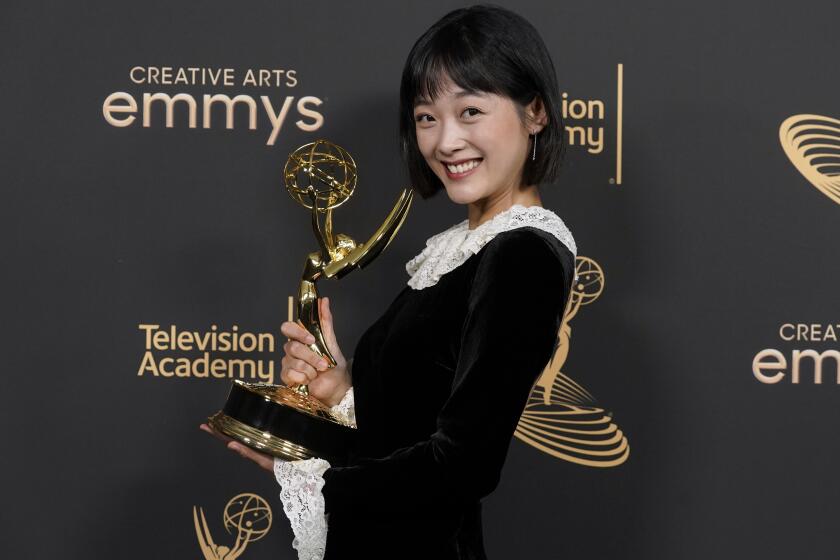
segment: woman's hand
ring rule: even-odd
[[[352,384],[345,357],[338,346],[333,327],[333,317],[330,310],[328,297],[321,297],[318,301],[321,326],[328,349],[336,361],[336,366],[328,369],[326,360],[310,349],[308,345],[315,342],[314,336],[298,323],[287,321],[281,324],[281,332],[290,339],[283,346],[285,353],[281,361],[280,379],[287,385],[302,384],[308,385],[309,394],[330,407],[337,405]]]
[[[290,339],[283,347],[286,353],[282,359],[281,380],[288,385],[296,384],[307,384],[311,395],[329,406],[338,404],[351,385],[347,362],[337,343],[333,327],[333,318],[330,311],[328,298],[324,297],[318,300],[322,328],[328,348],[338,364],[332,369],[326,368],[326,362],[311,350],[308,345],[315,342],[314,337],[298,323],[286,321],[281,326],[281,332]],[[274,458],[270,455],[256,451],[215,430],[206,423],[201,423],[200,429],[212,435],[224,443],[227,448],[252,461],[265,471],[273,474]]]
[[[256,463],[259,467],[273,474],[273,457],[267,454],[261,453],[254,450],[213,429],[212,427],[205,423],[200,425],[200,429],[212,435],[224,443],[225,443],[227,448],[237,453],[244,458],[249,459]]]

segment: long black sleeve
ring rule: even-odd
[[[324,473],[325,485],[323,489],[327,512],[344,511],[414,512],[477,500],[494,490],[497,485],[513,434],[534,383],[551,357],[574,272],[574,257],[570,252],[560,256],[544,237],[521,228],[500,233],[482,248],[471,286],[467,310],[461,333],[461,344],[450,395],[439,412],[436,431],[427,439],[397,450],[385,457],[364,459],[351,466],[330,468]]]

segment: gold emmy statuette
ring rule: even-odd
[[[356,268],[364,268],[383,251],[394,237],[405,219],[413,197],[413,190],[406,187],[382,224],[365,243],[359,244],[347,235],[333,232],[332,211],[350,198],[356,188],[357,176],[355,162],[346,150],[326,140],[320,139],[300,147],[290,154],[284,169],[285,186],[292,199],[311,211],[311,223],[319,248],[307,255],[300,284],[297,306],[298,322],[312,334],[316,341],[308,347],[327,361],[329,368],[337,364],[327,347],[320,321],[316,281],[324,277],[340,279]],[[234,380],[224,408],[208,419],[213,428],[253,448],[287,460],[304,459],[317,456],[336,464],[344,463],[355,435],[355,429],[334,416],[329,407],[310,396],[306,385],[283,386]]]

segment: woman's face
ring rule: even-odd
[[[414,113],[416,136],[419,148],[429,166],[440,179],[452,201],[459,204],[473,203],[489,197],[493,200],[519,187],[526,158],[529,154],[529,129],[525,127],[511,98],[489,93],[468,94],[447,77],[445,89],[432,104],[428,101],[415,106]],[[541,128],[535,125],[534,130]]]

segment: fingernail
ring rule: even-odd
[[[319,367],[322,369],[328,368],[327,367],[328,365],[326,361],[325,360],[321,360],[319,363]]]
[[[314,336],[310,335],[306,339],[309,344],[310,342],[310,344],[315,342],[315,340]]]

